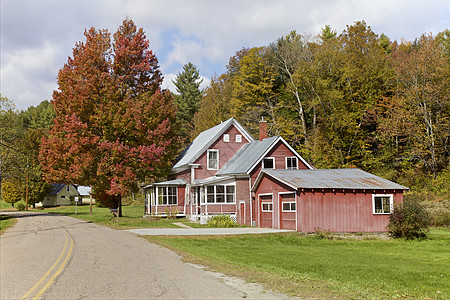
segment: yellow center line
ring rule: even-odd
[[[71,243],[70,248],[65,259],[56,272],[49,280],[33,299],[39,299],[45,291],[49,288],[56,278],[63,270],[67,263],[72,253],[73,249],[74,241],[72,237],[71,238]]]
[[[25,299],[41,284],[52,271],[58,264],[65,254],[68,243],[68,235],[66,232],[66,235],[65,244],[60,256],[58,258],[48,271],[47,271],[35,285],[21,298],[21,300]]]

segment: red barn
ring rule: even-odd
[[[319,228],[336,232],[384,232],[388,223],[388,217],[393,208],[393,205],[403,201],[403,192],[407,188],[390,181],[358,169],[315,169],[313,170],[264,170],[260,172],[252,190],[254,194],[256,203],[257,226],[284,229],[291,229],[304,232],[312,232]]]
[[[180,154],[171,170],[168,180],[145,186],[146,200],[146,215],[161,215],[174,214],[178,216],[185,216],[202,221],[213,215],[220,214],[229,214],[240,224],[255,226],[279,228],[290,228],[302,231],[312,231],[311,226],[340,231],[384,231],[383,225],[387,217],[375,213],[367,219],[361,204],[361,211],[355,211],[358,215],[354,221],[366,220],[373,223],[371,226],[357,226],[350,220],[351,226],[344,221],[342,226],[328,226],[341,217],[331,216],[331,223],[314,223],[317,216],[311,217],[313,221],[303,224],[304,217],[297,208],[306,203],[306,196],[311,190],[314,196],[317,188],[296,187],[286,184],[279,174],[275,175],[269,172],[292,170],[292,172],[316,174],[314,168],[307,162],[280,136],[267,138],[266,122],[260,123],[260,140],[256,140],[232,117],[231,119],[203,132]],[[341,193],[345,203],[343,210],[352,210],[348,203],[359,203],[362,198],[354,196],[361,191],[367,197],[373,197],[369,189],[337,187],[330,188],[334,197],[329,196],[326,188],[321,189],[325,196],[318,202],[311,199],[311,203],[331,205],[324,210],[342,210],[336,208],[340,202],[334,202]],[[403,187],[378,177],[391,185],[382,188],[396,196],[389,198],[390,203],[401,201]],[[314,214],[322,210],[318,209],[310,211]],[[372,185],[372,192],[376,188]],[[302,197],[299,193],[304,193]]]

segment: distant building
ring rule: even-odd
[[[91,198],[91,187],[89,186],[78,186],[77,188],[79,195],[81,204],[90,204]],[[92,203],[95,204],[95,199],[92,198]]]
[[[48,195],[44,198],[42,202],[42,206],[46,207],[70,205],[74,203],[75,197],[79,195],[76,187],[74,185],[58,184],[54,183],[56,184],[52,184],[52,187]]]

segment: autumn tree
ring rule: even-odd
[[[137,29],[133,21],[126,18],[112,38],[108,31],[93,28],[85,31],[86,41],[77,43],[73,50],[73,55],[59,72],[58,77],[59,90],[54,92],[52,103],[56,113],[55,123],[50,132],[48,138],[44,138],[40,153],[40,160],[46,179],[50,181],[92,186],[96,199],[104,205],[113,208],[121,207],[121,198],[135,188],[139,182],[157,178],[165,175],[178,147],[177,143],[175,122],[176,110],[172,95],[167,91],[161,90],[162,77],[156,57],[149,48],[149,43],[142,28]]]

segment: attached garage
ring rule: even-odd
[[[395,204],[403,202],[403,193],[407,188],[390,181],[358,169],[326,169],[304,170],[275,170],[262,170],[251,189],[255,196],[255,206],[260,208],[258,226],[285,229],[291,229],[303,232],[312,232],[319,228],[336,232],[385,232],[389,216]]]

